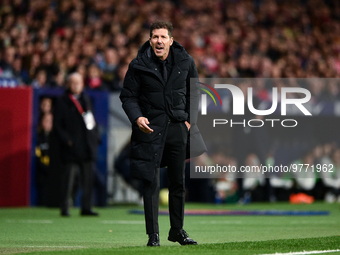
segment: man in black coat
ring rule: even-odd
[[[189,156],[198,156],[206,150],[203,140],[196,125],[198,108],[198,91],[194,83],[190,83],[190,78],[198,78],[197,70],[193,59],[178,42],[174,41],[172,35],[172,26],[170,22],[157,21],[150,26],[150,39],[140,49],[137,56],[130,64],[124,80],[124,85],[120,97],[123,104],[123,108],[132,124],[131,151],[131,176],[143,180],[143,193],[146,227],[146,231],[149,236],[148,246],[159,246],[158,208],[159,204],[159,168],[167,165],[169,181],[169,211],[171,228],[169,232],[168,240],[184,245],[198,243],[191,239],[183,229],[185,192],[185,161]],[[195,149],[188,153],[187,147],[190,143]]]
[[[66,91],[58,100],[55,108],[54,119],[54,129],[60,143],[61,158],[65,167],[62,174],[62,191],[61,216],[69,216],[69,199],[72,193],[74,181],[79,170],[82,190],[81,211],[81,215],[95,216],[99,215],[92,211],[93,198],[93,165],[96,158],[98,142],[98,134],[96,124],[92,112],[90,98],[82,92],[84,85],[82,76],[78,73],[72,73],[68,79],[68,86]]]

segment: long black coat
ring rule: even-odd
[[[97,150],[99,139],[97,126],[91,130],[87,129],[82,116],[74,104],[69,97],[69,91],[66,91],[57,101],[54,113],[54,119],[53,128],[59,140],[61,153],[61,159],[65,162],[71,162],[89,160],[95,160],[97,155]],[[88,96],[82,93],[79,99],[84,111],[92,110],[90,99]],[[68,145],[71,140],[72,146]]]
[[[131,173],[132,177],[152,181],[156,168],[161,167],[162,157],[167,157],[163,153],[169,119],[181,122],[188,121],[191,125],[190,134],[188,140],[188,147],[191,143],[191,152],[187,149],[187,159],[191,156],[198,156],[207,150],[197,127],[198,100],[199,94],[194,82],[190,87],[190,78],[198,78],[197,70],[193,59],[178,42],[174,41],[170,49],[172,51],[173,61],[172,71],[166,84],[157,68],[157,65],[152,58],[152,49],[148,41],[140,49],[136,58],[131,63],[124,80],[124,86],[121,92],[120,98],[123,104],[123,108],[132,124],[131,151]],[[151,134],[147,134],[141,131],[136,123],[137,118],[142,116],[148,118],[150,123],[149,127],[155,131]]]

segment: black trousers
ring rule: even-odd
[[[81,206],[82,211],[90,211],[93,203],[93,161],[83,161],[79,162],[66,163],[64,171],[62,178],[62,188],[61,192],[62,196],[61,201],[61,211],[68,211],[69,205],[69,199],[72,195],[73,190],[75,183],[76,178],[79,173],[80,177],[80,182],[82,191]]]
[[[162,161],[166,163],[168,172],[169,186],[169,203],[170,225],[172,229],[180,229],[183,227],[184,215],[185,189],[185,171],[186,149],[188,130],[185,123],[176,123],[170,122],[168,128],[167,136],[163,153],[163,157]],[[157,167],[153,182],[145,181],[143,183],[143,195],[146,229],[146,234],[159,233],[158,217],[159,207],[159,192],[160,184],[159,169]]]

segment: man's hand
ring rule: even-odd
[[[147,118],[143,117],[139,117],[136,122],[141,131],[143,131],[145,133],[149,134],[153,132],[153,129],[152,129],[147,125],[150,124]]]
[[[183,122],[185,123],[188,129],[189,131],[191,126],[190,123],[188,121]]]

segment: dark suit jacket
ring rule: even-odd
[[[54,122],[53,127],[60,143],[61,157],[64,162],[70,162],[88,160],[95,160],[97,155],[97,150],[99,139],[97,125],[93,130],[88,130],[85,125],[83,118],[73,102],[69,97],[69,91],[66,90],[64,94],[57,101],[54,114]],[[88,96],[82,93],[79,99],[84,111],[92,110],[90,99]],[[68,145],[70,141],[73,145]]]

